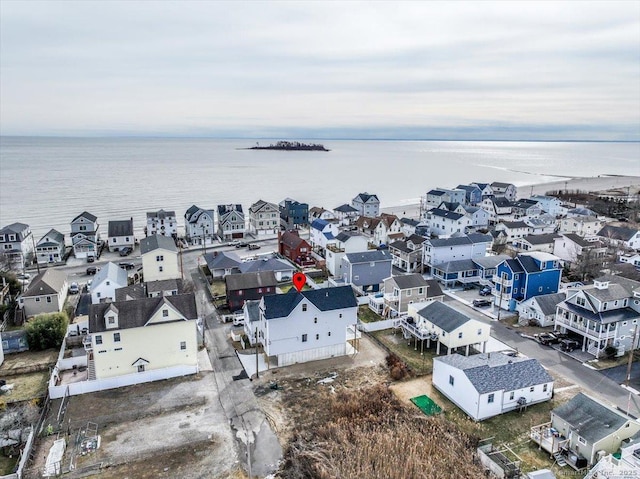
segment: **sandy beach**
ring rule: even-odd
[[[518,198],[527,198],[534,194],[543,195],[549,191],[562,190],[596,192],[618,189],[626,193],[628,187],[631,194],[637,194],[640,189],[640,176],[601,176],[594,177],[579,177],[551,182],[520,186],[518,188]],[[408,205],[385,207],[380,210],[385,213],[393,214],[401,218],[404,217],[416,219],[419,217],[420,209],[420,204],[411,204]]]

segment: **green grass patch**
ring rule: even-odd
[[[358,316],[359,320],[365,323],[370,323],[382,320],[383,318],[370,309],[367,305],[360,305],[358,308]]]
[[[431,374],[433,365],[433,358],[435,355],[435,348],[427,349],[425,341],[424,348],[424,352],[422,355],[419,341],[417,345],[417,351],[413,338],[410,340],[404,339],[400,330],[381,330],[370,334],[376,338],[386,346],[409,366],[415,375],[420,375]]]
[[[13,389],[11,393],[0,396],[0,409],[5,405],[9,403],[30,400],[36,398],[41,398],[45,396],[48,385],[49,375],[49,370],[7,377],[7,384],[13,384]]]

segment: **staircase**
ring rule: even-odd
[[[95,380],[96,378],[95,367],[94,360],[89,358],[88,363],[88,380]]]
[[[561,467],[565,467],[567,465],[566,461],[564,457],[560,452],[557,452],[553,454],[556,464]]]

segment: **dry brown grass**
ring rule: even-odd
[[[285,460],[280,475],[284,478],[317,478],[358,477],[394,479],[423,478],[454,479],[483,476],[482,468],[474,463],[474,454],[477,438],[466,434],[453,424],[441,418],[428,418],[404,406],[385,385],[376,385],[360,390],[344,390],[334,394],[327,391],[322,398],[315,397],[325,405],[317,414],[310,415],[305,423],[297,425],[291,441],[285,451]]]

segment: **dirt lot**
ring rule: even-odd
[[[213,373],[207,372],[199,375],[145,384],[71,397],[62,424],[62,435],[69,431],[68,444],[75,445],[76,431],[91,421],[98,424],[98,433],[101,437],[101,445],[98,450],[84,456],[76,455],[73,446],[68,446],[63,463],[63,470],[67,470],[72,461],[78,469],[67,477],[80,477],[84,469],[101,463],[103,468],[102,477],[135,478],[165,477],[169,478],[238,477],[233,475],[238,466],[235,462],[235,444],[226,418],[219,404]],[[48,441],[43,441],[37,446],[36,461],[30,469],[30,477],[37,477],[48,451]],[[57,401],[52,405],[49,423],[54,423],[61,402]]]

